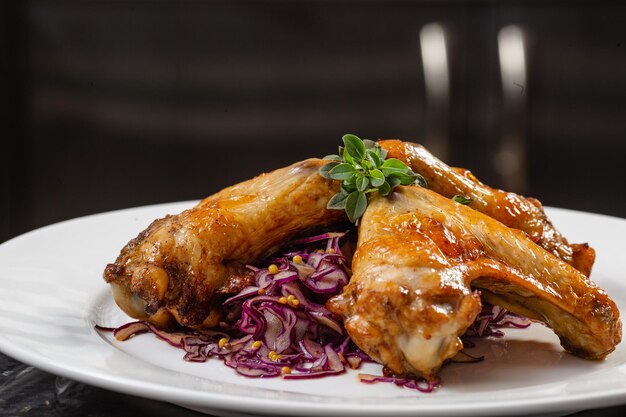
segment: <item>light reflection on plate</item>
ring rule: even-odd
[[[250,379],[239,376],[216,359],[203,364],[182,361],[182,352],[149,335],[142,335],[120,343],[93,329],[94,323],[113,327],[129,320],[115,305],[101,276],[105,264],[113,260],[123,245],[156,218],[168,213],[176,213],[194,204],[186,202],[125,210],[82,218],[46,227],[19,237],[0,246],[0,350],[17,359],[48,371],[94,385],[139,396],[163,400],[219,415],[317,415],[322,414],[363,416],[384,414],[388,416],[560,414],[595,407],[626,403],[626,350],[621,346],[603,363],[581,360],[563,352],[555,335],[538,323],[525,330],[508,330],[506,338],[481,341],[469,353],[486,356],[485,362],[475,364],[452,364],[442,371],[443,386],[433,394],[423,394],[386,384],[359,384],[355,372],[336,377],[314,380]],[[592,276],[615,300],[622,311],[626,311],[626,287],[621,270],[621,239],[626,233],[626,220],[559,209],[548,209],[553,222],[573,242],[588,241],[599,253]],[[361,371],[379,374],[379,365],[369,364]]]

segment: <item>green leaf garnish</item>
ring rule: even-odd
[[[378,169],[374,169],[374,170],[369,171],[370,180],[373,187],[380,187],[385,181],[385,177],[383,173],[383,172]]]
[[[366,191],[370,183],[370,181],[368,177],[363,175],[357,177],[356,186],[357,184],[357,190],[361,192],[362,192]]]
[[[348,196],[348,194],[343,192],[339,192],[334,195],[329,201],[327,205],[327,208],[332,209],[337,209],[341,210],[345,209],[346,205],[346,200]]]
[[[382,167],[383,173],[387,176],[395,174],[400,174],[408,172],[412,172],[403,162],[395,158],[391,158],[384,161]]]
[[[373,152],[368,152],[367,151],[366,156],[372,167],[378,167],[382,166],[382,160],[378,154],[379,153]]]
[[[362,160],[365,156],[366,147],[364,143],[361,139],[354,135],[350,134],[347,134],[342,137],[345,147],[345,151],[354,159]]]
[[[414,184],[420,186],[424,188],[428,188],[428,185],[426,180],[422,175],[417,173],[416,175],[417,177]]]
[[[364,213],[368,203],[366,195],[360,191],[353,191],[347,196],[346,201],[345,209],[349,219],[353,223],[357,221]]]
[[[331,170],[338,165],[339,165],[339,162],[332,162],[322,166],[319,170],[319,174],[323,177],[327,179],[330,179],[329,172]]]
[[[366,149],[371,149],[377,146],[375,141],[373,141],[369,139],[364,139],[363,142],[365,146]]]
[[[464,195],[459,194],[454,196],[451,199],[458,203],[465,205],[466,205],[470,204],[473,200],[473,199]]]
[[[390,194],[392,189],[392,188],[388,182],[386,181],[379,187],[378,188],[378,193],[382,196],[386,196]]]
[[[346,163],[340,163],[334,167],[328,172],[329,178],[336,180],[347,180],[356,175],[356,172],[352,164]]]
[[[342,139],[344,146],[340,146],[337,155],[329,155],[323,158],[330,161],[319,169],[319,174],[324,178],[342,181],[340,191],[331,198],[327,205],[328,209],[345,210],[350,221],[356,224],[365,211],[368,203],[367,194],[377,191],[381,196],[388,196],[397,185],[418,185],[423,187],[427,186],[425,179],[420,175],[415,173],[401,161],[393,158],[386,159],[387,151],[381,148],[376,142],[367,139],[363,140],[352,134],[345,134]]]

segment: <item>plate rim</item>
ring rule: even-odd
[[[34,350],[25,350],[0,334],[0,352],[17,360],[45,371],[81,382],[118,392],[182,405],[187,404],[192,407],[218,411],[247,412],[280,415],[316,415],[322,412],[331,412],[335,415],[350,416],[376,416],[383,412],[399,416],[418,415],[422,416],[465,415],[494,415],[506,413],[510,415],[567,411],[578,411],[589,408],[604,407],[626,403],[626,387],[601,392],[579,393],[572,397],[567,395],[534,399],[531,403],[524,399],[502,399],[487,403],[481,402],[456,404],[449,402],[443,407],[439,403],[419,404],[415,403],[407,404],[344,404],[332,402],[304,403],[291,400],[275,400],[257,397],[243,398],[238,395],[215,392],[201,392],[187,388],[173,387],[158,383],[134,380],[130,377],[95,371],[53,361]],[[195,204],[197,200],[154,204],[120,209],[73,218],[38,228],[12,238],[0,244],[0,251],[9,246],[38,233],[79,221],[88,221],[96,217],[171,207],[182,207]],[[569,215],[602,216],[608,221],[617,221],[626,223],[626,219],[603,214],[546,206],[546,211],[555,213],[560,211]],[[86,326],[90,327],[87,311],[83,311],[81,316]]]

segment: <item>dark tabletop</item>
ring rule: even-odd
[[[153,417],[167,416],[182,417],[196,417],[205,415],[167,403],[126,395],[80,383],[69,379],[53,375],[0,354],[0,417],[26,416],[93,417],[135,417],[145,415]],[[626,415],[626,405],[579,412],[571,416],[579,417],[621,417]]]

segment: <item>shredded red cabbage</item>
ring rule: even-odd
[[[526,328],[530,326],[531,322],[529,319],[510,312],[500,306],[483,303],[482,309],[474,322],[466,331],[463,338],[474,337],[486,337],[488,336],[501,337],[505,335],[499,328]]]
[[[358,377],[361,382],[370,384],[380,382],[392,383],[398,386],[406,388],[413,389],[426,393],[433,392],[440,384],[439,377],[432,381],[428,381],[422,378],[421,379],[379,376],[359,373]]]
[[[504,328],[526,328],[530,326],[531,321],[524,317],[510,312],[506,309],[499,306],[483,303],[482,309],[474,322],[466,331],[462,337],[463,344],[465,348],[473,348],[475,345],[471,338],[498,337],[503,337],[504,333],[499,329]],[[484,356],[474,356],[470,354],[464,349],[449,361],[456,363],[474,363],[484,360]]]
[[[117,340],[125,340],[134,335],[150,331],[171,345],[185,350],[185,361],[204,362],[213,356],[221,358],[225,364],[244,376],[264,378],[282,376],[286,379],[299,379],[314,378],[345,373],[347,368],[358,368],[362,362],[371,360],[352,343],[340,322],[325,307],[326,301],[332,296],[340,293],[348,281],[350,272],[338,241],[347,233],[326,233],[320,235],[297,240],[292,243],[298,249],[271,260],[271,265],[263,268],[248,266],[255,273],[255,285],[246,288],[223,303],[224,307],[242,311],[239,320],[233,325],[222,324],[217,330],[197,330],[180,333],[163,332],[149,323],[141,321],[129,323],[114,329],[99,328],[103,330],[113,330]]]
[[[241,292],[224,301],[224,308],[242,311],[239,319],[233,326],[222,323],[218,329],[185,331],[176,333],[165,332],[144,321],[131,322],[114,329],[96,326],[100,330],[112,330],[117,340],[125,340],[137,334],[151,332],[169,344],[185,351],[184,359],[193,362],[205,362],[211,357],[221,358],[225,364],[246,377],[264,378],[281,376],[286,379],[309,379],[341,374],[348,368],[357,369],[363,362],[372,360],[353,344],[340,322],[326,309],[325,304],[329,298],[342,292],[343,287],[348,283],[350,271],[338,241],[347,233],[326,233],[292,242],[298,249],[271,260],[272,264],[263,268],[247,266],[255,275],[255,285],[244,288]],[[501,327],[527,327],[530,323],[527,319],[512,314],[497,306],[486,305],[475,322],[464,335],[464,344],[471,348],[472,342],[466,339],[471,337],[502,336]],[[431,392],[440,385],[440,380],[428,381],[422,378],[406,378],[389,375],[379,376],[359,373],[359,379],[365,383],[385,382],[424,392]],[[461,352],[453,362],[477,362],[483,359]]]

